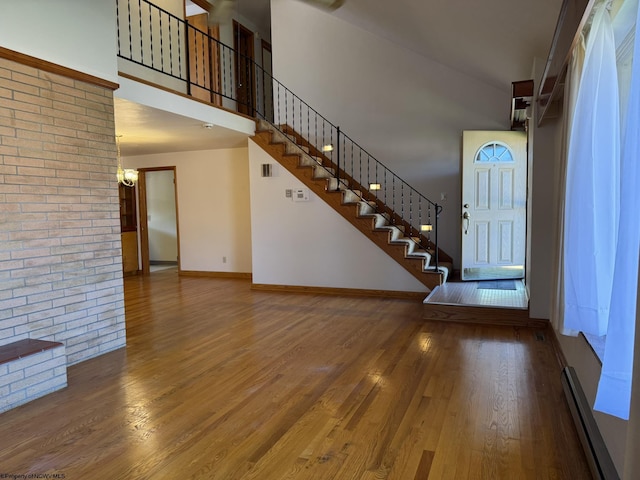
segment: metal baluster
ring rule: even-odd
[[[410,236],[413,236],[413,210],[412,212],[413,204],[413,196],[412,192],[409,192],[409,230]]]
[[[164,73],[164,58],[163,39],[163,35],[162,12],[159,12],[159,17],[160,39],[160,53],[161,65],[161,69]]]
[[[383,172],[383,182],[381,186],[383,188],[382,193],[382,200],[386,205],[388,196],[387,193],[387,172],[386,168]]]
[[[140,45],[141,63],[145,64],[144,63],[144,59],[143,40],[142,17],[142,11],[141,0],[138,0],[139,8],[138,12],[139,20],[140,41]]]
[[[396,189],[395,182],[395,176],[393,176],[392,179],[392,203],[391,208],[394,212],[396,210],[396,206],[395,208],[396,202],[396,196],[395,187]]]
[[[194,56],[194,78],[191,78],[191,84],[194,85],[199,86],[199,63],[198,40],[198,33],[195,28],[190,26],[191,30],[190,30],[193,36]]]
[[[278,83],[277,90],[277,109],[278,115],[277,117],[278,127],[280,130],[282,124],[281,119],[281,110],[280,105],[281,107],[280,94],[280,83]]]
[[[169,35],[169,59],[170,71],[173,76],[174,73],[173,56],[172,25],[171,17],[169,17],[168,33]]]
[[[355,142],[351,141],[351,154],[350,156],[351,160],[351,164],[350,175],[352,180],[349,183],[350,187],[354,176],[354,143]]]
[[[187,86],[187,94],[191,96],[191,89],[192,81],[191,77],[190,60],[190,55],[186,53],[185,58],[185,70]],[[185,28],[186,45],[189,49],[189,25],[186,21],[184,24]],[[197,67],[197,62],[196,65]]]
[[[182,47],[181,48],[182,43],[181,38],[182,40],[182,31],[179,27],[178,30],[178,59],[179,73],[179,77],[182,78],[183,77],[182,64],[182,57],[181,53]],[[188,72],[188,68],[187,66],[187,70]],[[188,54],[187,57],[188,59]]]
[[[362,149],[360,149],[359,154],[359,168],[358,179],[358,183],[362,183]]]
[[[149,13],[149,20],[150,36],[150,40],[151,62],[151,68],[155,67],[154,66],[154,53],[153,34],[153,30],[152,13],[151,6],[148,7]]]
[[[132,29],[131,8],[131,4],[130,0],[127,0],[128,16],[128,22],[129,44],[129,58],[132,59],[133,57],[132,36]]]
[[[262,67],[262,80],[263,86],[262,84],[263,102],[263,116],[266,120],[267,118],[267,99],[266,94],[267,86],[266,73],[264,69],[264,64]]]
[[[311,144],[310,131],[310,108],[311,107],[307,106],[307,137],[306,139],[309,144]],[[311,150],[308,151],[311,152]]]
[[[226,66],[227,64],[227,50],[229,50],[225,47],[222,52],[222,59],[223,63],[222,67],[223,77],[222,87],[223,93],[226,97],[227,91],[227,74],[226,76],[227,70]]]
[[[315,145],[320,148],[319,149],[322,153],[322,145],[326,144],[325,131],[325,123],[323,118],[322,125],[322,143],[321,141],[320,145]],[[320,158],[321,158],[321,162],[324,162],[323,157],[326,155],[322,154]]]
[[[340,154],[341,150],[340,141],[340,127],[338,126],[336,127],[337,135],[337,154],[336,175],[336,189],[339,190],[340,176]]]
[[[428,214],[427,225],[431,225],[431,204],[429,204],[428,209]],[[430,238],[431,234],[430,230],[427,230],[427,246],[429,246],[430,242]]]
[[[303,129],[302,125],[303,117],[303,108],[302,103],[299,99],[300,110],[299,121],[300,123],[297,130],[301,136],[303,133]]]
[[[118,51],[118,55],[121,55],[121,46],[120,33],[119,2],[120,1],[116,0],[116,13],[117,33],[118,38],[117,41]]]
[[[434,226],[435,231],[434,235],[435,245],[434,249],[435,251],[435,268],[437,272],[439,263],[439,258],[438,235],[438,220],[440,211],[442,210],[442,206],[435,204],[435,228]]]
[[[207,34],[206,36],[207,42],[207,47],[206,51],[208,51],[207,59],[208,63],[208,73],[209,71],[208,80],[209,100],[212,104],[215,102],[214,91],[214,84],[213,80],[214,70],[213,53],[213,49],[215,45],[214,39]]]
[[[404,216],[404,183],[402,183],[401,186],[401,193],[400,212],[400,217],[403,218]]]

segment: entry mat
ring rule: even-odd
[[[517,290],[515,280],[488,280],[486,281],[479,281],[478,284],[477,289],[502,290]]]

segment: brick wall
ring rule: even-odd
[[[0,58],[0,346],[26,337],[58,341],[65,345],[69,365],[125,345],[124,309],[117,183],[115,179],[116,157],[112,90],[43,71]]]
[[[0,413],[38,398],[67,386],[67,373],[65,347],[61,345],[56,347],[17,359],[7,363],[0,364]]]

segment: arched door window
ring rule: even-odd
[[[510,149],[506,144],[499,142],[490,142],[481,147],[478,151],[475,158],[475,163],[505,163],[514,162],[514,158]]]

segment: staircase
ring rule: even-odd
[[[240,112],[271,121],[257,120],[256,143],[430,290],[446,282],[452,270],[452,259],[438,247],[438,219],[442,206],[431,201],[374,158],[334,124],[324,117],[249,57],[147,0],[130,1],[116,2],[118,45],[118,58],[131,63],[137,71],[140,66],[186,84],[190,95],[217,104],[229,101]],[[172,39],[189,45],[185,56],[171,56],[170,52],[181,50],[180,43],[172,48]],[[240,91],[231,71],[235,68],[235,76],[242,75],[246,88]],[[326,154],[321,151],[329,145],[336,150]],[[149,28],[143,29],[143,18],[149,18]],[[169,51],[169,62],[163,53]]]
[[[325,155],[306,141],[302,136],[286,125],[281,125],[277,128],[265,120],[257,120],[256,136],[252,139],[264,150],[336,211],[430,290],[446,282],[452,270],[452,259],[440,249],[436,257],[435,245],[400,218],[370,191],[340,169]],[[404,234],[413,231],[413,236]]]

